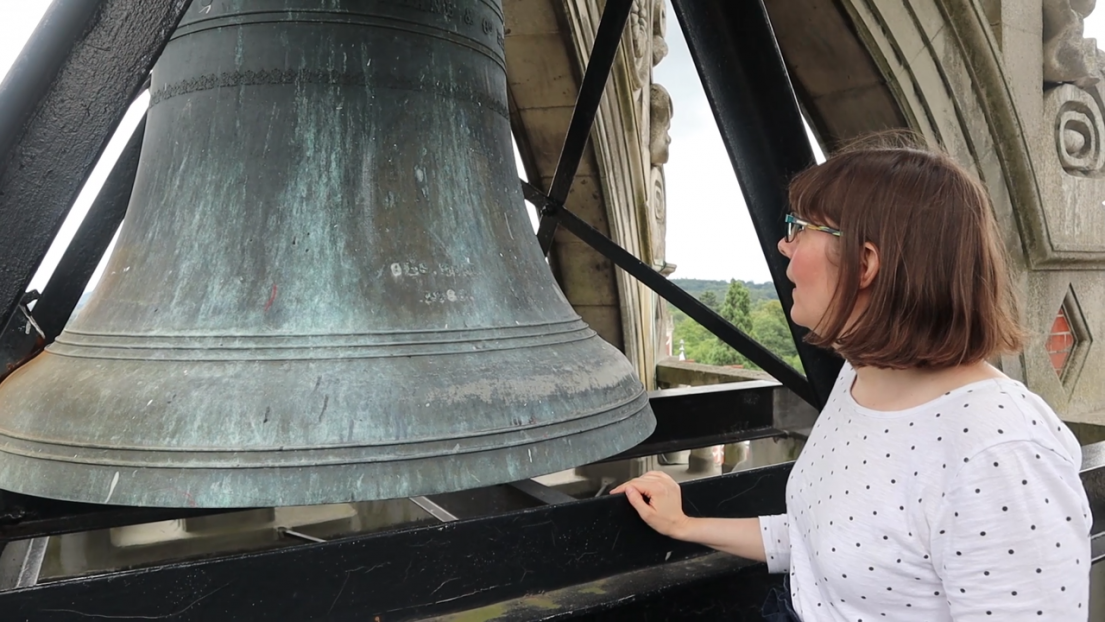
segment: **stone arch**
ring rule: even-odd
[[[1080,18],[1067,0],[1032,2],[997,0],[905,0],[896,4],[868,0],[796,0],[765,1],[801,103],[823,143],[830,149],[857,134],[892,127],[909,127],[942,146],[979,176],[989,190],[1023,303],[1023,319],[1032,336],[1023,355],[1001,360],[1007,374],[1023,379],[1068,419],[1105,420],[1105,365],[1090,353],[1076,382],[1064,385],[1049,360],[1045,345],[1060,302],[1069,289],[1078,293],[1088,334],[1100,334],[1105,318],[1098,303],[1102,300],[1101,273],[1105,266],[1105,212],[1099,204],[1105,193],[1100,177],[1102,160],[1089,151],[1104,152],[1093,131],[1101,125],[1100,67],[1094,66],[1091,76],[1077,69],[1084,55],[1061,71],[1047,67],[1072,56],[1054,53],[1055,49],[1084,50]],[[1048,28],[1046,4],[1068,3],[1058,11],[1068,21],[1054,29],[1069,41],[1056,43]],[[1070,84],[1045,83],[1044,74],[1072,76]],[[1062,116],[1066,102],[1077,101],[1069,107],[1082,117]],[[1064,133],[1063,118],[1073,129]]]

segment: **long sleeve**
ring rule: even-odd
[[[791,547],[789,532],[789,522],[786,514],[761,516],[759,520],[768,569],[769,573],[784,573],[790,569]]]
[[[1091,515],[1076,465],[1070,458],[1030,441],[1015,441],[993,446],[969,458],[958,473],[935,519],[931,542],[934,566],[943,583],[954,621],[992,620],[1087,620],[1088,609]]]

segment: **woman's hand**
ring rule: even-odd
[[[646,524],[663,535],[682,540],[691,519],[684,514],[682,507],[680,486],[668,474],[657,471],[651,471],[642,476],[629,481],[611,490],[610,494],[624,493]]]

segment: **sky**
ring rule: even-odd
[[[669,11],[666,38],[670,53],[654,69],[653,81],[667,89],[672,98],[674,111],[671,123],[669,161],[664,167],[667,198],[666,262],[678,266],[671,277],[722,280],[734,279],[759,282],[771,280],[767,265],[728,155],[723,143],[681,30],[674,15]]]
[[[670,132],[671,137],[670,158],[665,168],[667,195],[667,262],[678,266],[672,277],[723,280],[735,279],[759,282],[771,279],[734,173],[677,21],[669,10],[667,36],[669,55],[654,69],[654,80],[668,90],[673,100],[674,112]],[[54,245],[31,284],[30,289],[42,288],[137,123],[148,100],[144,98],[135,103],[81,194]],[[49,0],[0,0],[5,3],[5,17],[0,22],[0,76],[5,75],[49,4]],[[1100,9],[1086,20],[1085,35],[1101,39],[1105,34],[1105,9]]]

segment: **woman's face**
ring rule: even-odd
[[[803,229],[796,234],[790,243],[784,238],[779,241],[778,250],[790,260],[786,273],[787,277],[794,285],[791,318],[794,323],[813,330],[824,320],[831,306],[839,275],[837,264],[839,238],[822,231]]]

